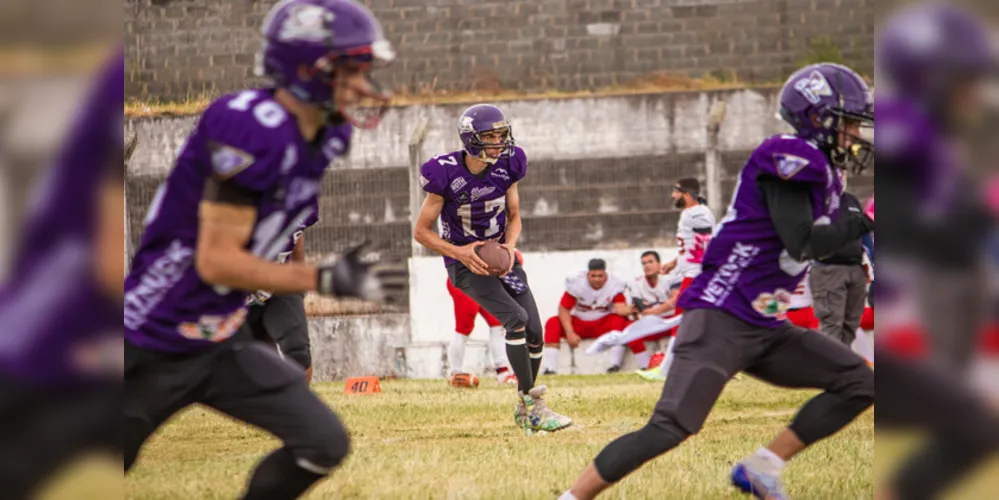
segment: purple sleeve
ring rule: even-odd
[[[828,161],[824,155],[818,148],[799,138],[791,136],[778,136],[767,141],[756,151],[755,156],[762,170],[767,172],[784,181],[812,184],[824,184],[830,183]]]
[[[232,100],[222,99],[213,104],[204,114],[198,126],[205,145],[207,158],[211,169],[210,175],[224,181],[232,181],[240,187],[257,192],[267,191],[277,183],[281,175],[285,156],[295,157],[296,151],[285,151],[294,147],[290,142],[280,140],[284,129],[279,128],[284,120],[291,119],[273,100],[263,104],[273,112],[267,126],[251,112],[235,109],[229,104]]]
[[[515,183],[520,181],[526,176],[527,170],[527,159],[526,154],[522,148],[515,147],[514,155],[510,164],[511,170],[511,181]]]
[[[428,193],[444,196],[445,190],[447,186],[447,179],[443,167],[434,159],[422,164],[420,172],[421,174],[420,181],[422,188]]]

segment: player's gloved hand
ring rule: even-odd
[[[387,295],[402,292],[408,285],[406,279],[406,270],[402,265],[381,264],[375,259],[362,260],[362,251],[369,243],[365,242],[347,251],[337,262],[319,268],[317,289],[320,294],[337,297],[353,297],[371,301],[384,301]]]
[[[456,258],[470,270],[474,274],[486,276],[489,275],[489,267],[478,255],[475,250],[486,243],[482,241],[478,241],[459,247]]]

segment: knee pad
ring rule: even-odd
[[[606,447],[594,460],[595,468],[602,479],[610,483],[616,483],[648,461],[676,447],[691,435],[674,422],[670,425],[666,420],[655,423],[651,422],[641,429],[616,440]]]
[[[526,310],[522,307],[516,306],[514,310],[509,313],[506,318],[500,318],[503,322],[503,326],[508,332],[523,329],[527,327],[529,319],[529,316]]]
[[[527,347],[530,359],[541,359],[543,356],[544,345],[541,343],[534,344],[528,343]]]
[[[527,343],[526,338],[526,330],[520,330],[518,331],[507,329],[505,337],[507,344],[512,345],[524,345]]]
[[[346,430],[338,421],[324,430],[318,430],[309,438],[307,447],[295,449],[292,453],[296,463],[299,467],[314,473],[324,475],[328,474],[341,463],[349,454],[351,450],[351,440]]]

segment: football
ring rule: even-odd
[[[458,388],[477,388],[479,385],[479,380],[476,375],[467,373],[456,373],[450,377],[450,386]]]
[[[510,264],[510,253],[498,243],[490,241],[481,246],[476,249],[478,255],[489,267],[490,276],[499,276],[507,270]]]

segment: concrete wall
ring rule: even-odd
[[[767,88],[734,91],[670,93],[501,103],[512,118],[515,136],[531,158],[530,171],[520,191],[526,219],[522,246],[527,260],[526,266],[543,318],[554,314],[565,276],[582,268],[591,256],[607,258],[612,271],[631,277],[639,274],[638,253],[649,248],[659,249],[667,260],[671,256],[677,212],[668,201],[674,180],[685,175],[705,179],[706,117],[714,102],[725,100],[728,111],[719,136],[722,177],[720,197],[727,205],[736,175],[748,153],[762,138],[785,130],[774,117],[776,90]],[[453,125],[464,106],[456,105],[398,107],[392,110],[383,126],[373,131],[358,131],[350,158],[335,164],[326,177],[321,202],[322,222],[306,234],[307,252],[313,258],[326,257],[365,235],[384,244],[389,257],[411,258],[407,145],[414,125],[421,117],[431,118],[424,156],[459,148]],[[454,330],[451,298],[446,294],[444,269],[438,257],[415,257],[410,262],[410,294],[400,298],[408,307],[401,313],[313,318],[312,330],[317,380],[364,374],[428,377],[441,376],[443,349]],[[141,235],[141,219],[157,185],[171,168],[174,156],[196,119],[187,117],[130,119],[125,128],[139,134],[139,145],[130,163],[127,184],[127,212],[132,243]],[[579,354],[575,361],[578,374],[604,371],[608,361]],[[475,343],[468,356],[469,367],[484,366],[485,346]],[[874,190],[872,176],[853,181],[857,195],[866,196]],[[562,372],[570,372],[571,356],[561,356]],[[486,340],[482,324],[473,336],[475,342]]]
[[[874,0],[363,0],[382,22],[387,36],[397,49],[399,58],[381,77],[392,88],[403,91],[493,89],[545,90],[554,89],[588,89],[625,84],[651,72],[739,77],[746,81],[781,80],[809,53],[810,41],[826,37],[842,50],[845,59],[869,73],[873,62]],[[227,91],[247,85],[251,81],[253,57],[260,45],[259,28],[274,0],[243,0],[235,3],[212,0],[124,0],[124,25],[127,71],[126,96],[180,100],[189,95]]]

